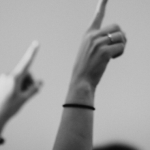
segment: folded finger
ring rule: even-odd
[[[105,47],[105,51],[106,51],[110,54],[111,58],[116,58],[122,55],[124,51],[125,47],[125,44],[123,43],[116,43],[118,44],[108,45]]]
[[[110,25],[96,32],[98,33],[95,33],[95,38],[99,37],[100,36],[105,36],[109,34],[111,34],[117,32],[122,32],[120,27],[118,26],[120,25],[114,24],[112,25]]]
[[[122,32],[116,32],[112,34],[108,34],[108,35],[104,37],[107,38],[106,42],[108,43],[105,43],[111,45],[117,43],[122,43],[126,44],[126,38],[124,33]]]
[[[97,48],[98,47],[105,45],[112,45],[118,43],[122,43],[126,44],[126,40],[125,35],[123,32],[118,32],[111,34],[111,39],[108,35],[106,36],[100,37],[95,40],[95,44]]]

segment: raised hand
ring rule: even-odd
[[[111,25],[102,29],[101,30],[101,25],[104,17],[107,1],[108,0],[103,0],[101,4],[98,5],[94,19],[85,34],[80,49],[75,66],[73,72],[72,78],[73,82],[81,81],[85,80],[86,81],[95,89],[105,70],[108,63],[111,58],[115,58],[121,55],[124,51],[124,50],[126,43],[126,39],[125,35],[121,30],[121,28],[117,25]]]
[[[2,128],[1,125],[1,124],[5,124],[6,121],[11,118],[14,114],[18,112],[18,111],[25,102],[31,98],[34,94],[38,92],[42,84],[42,82],[37,80],[34,80],[30,72],[29,71],[29,67],[31,66],[32,62],[34,59],[39,47],[39,45],[37,41],[34,41],[28,49],[27,51],[21,60],[15,68],[8,74],[4,74],[0,75],[0,129]]]

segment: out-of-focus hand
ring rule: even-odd
[[[104,16],[107,0],[102,0],[101,4],[98,5],[95,17],[90,26],[86,32],[83,39],[77,59],[73,72],[72,78],[73,82],[79,81],[79,82],[84,80],[85,81],[89,83],[95,89],[105,70],[108,63],[111,58],[115,58],[121,55],[124,51],[124,50],[126,43],[126,38],[124,33],[123,33],[118,25],[111,25],[102,29],[101,30],[101,26]]]
[[[23,104],[28,100],[36,93],[38,92],[41,86],[42,83],[43,82],[34,80],[30,72],[29,73],[29,68],[38,50],[39,46],[38,42],[36,41],[34,41],[28,49],[27,51],[21,60],[15,68],[15,69],[8,74],[4,74],[0,75],[0,123],[2,123],[3,124],[15,114],[16,114]]]

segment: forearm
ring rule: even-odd
[[[2,137],[2,132],[4,128],[5,122],[4,122],[0,120],[0,137]]]
[[[9,107],[8,108],[5,104],[1,104],[0,107],[0,139],[2,135],[2,133],[8,121],[10,120],[11,116],[11,110],[10,112],[7,110],[10,110]]]
[[[3,116],[1,112],[0,117],[0,137],[1,139],[3,137],[2,133],[6,125],[8,119],[4,116]]]
[[[55,143],[54,148],[54,150],[70,150],[68,149],[75,150],[91,150],[92,148],[92,144],[93,124],[93,111],[88,109],[77,108],[73,108],[71,107],[69,108],[65,108],[63,111],[61,123],[59,129]],[[91,87],[88,83],[82,81],[82,82],[75,83],[71,84],[65,103],[74,104],[81,104],[85,105],[94,106],[94,93]]]

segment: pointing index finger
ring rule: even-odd
[[[99,2],[96,9],[94,20],[93,19],[92,23],[90,27],[90,30],[96,30],[100,28],[105,14],[106,5],[108,1],[109,0],[102,0],[102,3],[101,0],[99,0]]]
[[[15,68],[12,72],[14,75],[19,76],[23,74],[28,70],[32,63],[39,48],[39,43],[37,41],[33,41],[31,45],[27,50],[20,62],[19,62]]]

